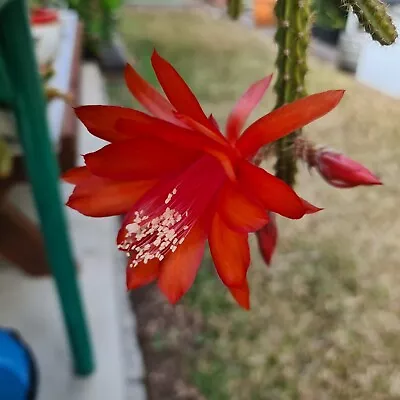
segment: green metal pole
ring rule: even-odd
[[[24,152],[25,164],[31,184],[36,205],[39,215],[47,252],[58,292],[70,343],[72,350],[75,370],[77,374],[83,376],[91,374],[94,369],[94,362],[91,343],[79,291],[76,270],[70,245],[59,192],[58,179],[59,174],[57,161],[51,145],[46,115],[45,100],[41,81],[39,75],[31,36],[25,0],[11,0],[0,12],[0,44],[2,48],[7,71],[15,94],[15,108],[18,132]]]

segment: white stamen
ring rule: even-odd
[[[189,217],[189,209],[182,213],[171,207],[166,207],[164,211],[153,218],[145,215],[144,210],[134,212],[134,218],[132,223],[126,225],[126,240],[118,246],[121,250],[129,251],[129,255],[132,260],[129,266],[134,268],[142,262],[146,264],[151,260],[155,258],[161,261],[165,258],[166,253],[176,251],[179,245],[183,243],[193,223],[183,225],[179,222]],[[167,204],[171,202],[173,196],[177,194],[177,188],[174,188],[163,203]]]

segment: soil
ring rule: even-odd
[[[146,371],[146,381],[149,400],[206,400],[195,387],[188,383],[189,379],[188,372],[191,358],[195,354],[196,348],[194,339],[202,328],[201,318],[180,304],[172,306],[166,302],[155,285],[149,285],[131,292],[131,304],[136,314],[139,339],[143,353]]]

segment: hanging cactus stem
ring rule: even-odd
[[[275,12],[278,24],[275,39],[278,46],[278,53],[276,61],[277,73],[277,80],[274,88],[277,95],[276,108],[286,104],[306,95],[305,86],[305,78],[307,71],[306,55],[309,43],[312,19],[311,10],[311,0],[278,0],[275,7]],[[343,0],[343,6],[352,8],[365,30],[377,41],[383,45],[390,45],[397,39],[397,32],[391,18],[387,12],[386,6],[379,0]],[[297,131],[279,140],[276,144],[276,152],[277,160],[275,166],[276,175],[290,185],[294,185],[297,170],[295,148],[295,139],[302,133]]]
[[[390,16],[387,11],[387,6],[379,0],[345,0],[343,4],[352,8],[353,12],[357,15],[360,24],[364,27],[365,31],[369,33],[373,39],[383,45],[390,45],[394,43],[398,35],[397,31]]]
[[[275,13],[277,18],[278,24],[275,40],[278,45],[278,53],[276,62],[277,72],[277,80],[274,88],[277,95],[276,107],[282,106],[306,95],[305,84],[305,78],[307,71],[307,51],[310,39],[311,17],[311,0],[278,0],[275,7]],[[276,145],[276,149],[277,161],[275,165],[276,175],[287,183],[292,186],[295,184],[295,176],[297,171],[296,162],[296,156],[294,146],[294,140],[301,132],[293,132],[293,133],[279,140]]]

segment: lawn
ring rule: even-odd
[[[345,98],[338,108],[326,117],[306,128],[308,138],[341,150],[369,167],[383,179],[384,186],[346,190],[339,190],[328,186],[316,175],[301,167],[297,190],[301,196],[319,206],[324,207],[324,211],[297,221],[279,219],[280,242],[270,270],[263,265],[253,241],[252,266],[249,273],[252,308],[248,313],[236,307],[209,267],[202,269],[194,287],[184,300],[185,307],[203,320],[203,331],[196,334],[197,352],[189,361],[191,367],[185,376],[210,400],[249,400],[400,399],[400,272],[400,221],[398,217],[400,150],[400,122],[399,103],[364,87],[325,64],[312,59],[309,80],[309,93],[340,88],[348,89]],[[222,122],[237,98],[250,83],[274,70],[275,47],[272,42],[255,32],[230,21],[216,20],[201,12],[147,12],[131,9],[123,14],[120,28],[127,47],[139,71],[154,83],[148,60],[154,47],[177,67],[199,98],[206,111]],[[132,105],[131,97],[121,84],[115,81],[108,85],[112,104]],[[176,346],[178,333],[173,327],[154,334],[166,346]],[[269,94],[253,119],[270,110],[274,103],[273,92]]]

